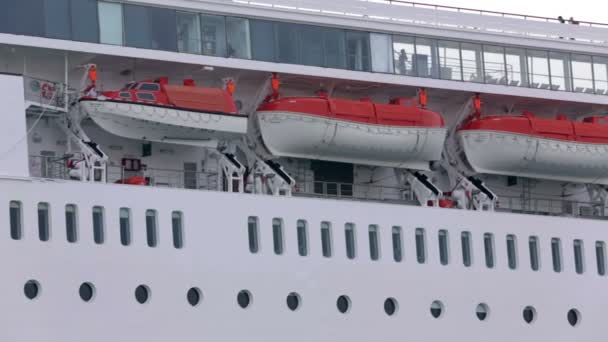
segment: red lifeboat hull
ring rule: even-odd
[[[581,122],[574,122],[561,117],[553,119],[535,117],[528,112],[521,116],[492,116],[472,120],[459,129],[458,137],[469,164],[477,172],[482,173],[507,175],[582,183],[608,184],[608,127],[602,118],[596,117],[588,118]]]
[[[305,98],[301,97],[285,98],[261,104],[256,114],[264,143],[270,153],[275,156],[314,159],[423,170],[429,169],[429,162],[440,159],[446,134],[442,117],[438,114],[420,107],[411,99],[398,99],[389,104],[376,104],[366,100],[358,101],[330,98],[322,96]]]

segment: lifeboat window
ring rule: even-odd
[[[283,254],[284,249],[283,234],[283,220],[279,218],[274,218],[272,222],[273,239],[274,251],[276,255],[280,255]]]
[[[494,235],[490,233],[486,233],[485,235],[484,233],[484,249],[485,253],[486,265],[489,268],[494,268],[495,264],[494,243]]]
[[[130,245],[131,241],[131,229],[130,231],[131,220],[130,209],[126,208],[120,208],[119,215],[120,240],[122,245],[126,246]]]
[[[375,261],[379,259],[380,255],[379,234],[379,230],[377,225],[370,225],[369,228],[369,235],[368,233],[369,238],[370,256],[371,260]]]
[[[156,97],[151,93],[146,93],[138,92],[136,95],[138,99],[138,100],[151,101],[156,101]]]
[[[449,245],[448,234],[447,230],[440,230],[438,234],[439,252],[440,261],[441,265],[448,265],[449,261]]]
[[[606,275],[606,247],[605,243],[601,241],[597,241],[596,244],[596,255],[597,271],[600,276],[602,276]]]
[[[529,241],[530,262],[531,268],[534,271],[538,271],[540,267],[539,250],[539,248],[538,237],[534,236],[530,236]]]
[[[297,228],[298,255],[303,256],[307,256],[308,254],[308,241],[307,222],[304,220],[298,220],[296,230]]]
[[[392,238],[393,254],[393,258],[395,262],[401,262],[403,258],[403,248],[402,235],[402,231],[401,227],[397,226],[393,226],[392,229]]]
[[[356,256],[356,238],[355,225],[352,223],[346,223],[345,226],[345,232],[346,252],[347,258],[353,260]]]
[[[131,98],[131,94],[128,92],[120,92],[119,95],[122,98],[130,99]]]
[[[575,270],[577,274],[583,274],[584,272],[584,248],[583,241],[579,239],[575,239],[573,243],[574,252]]]
[[[10,234],[12,239],[16,240],[20,240],[22,237],[22,206],[21,202],[15,201],[11,201],[9,205],[10,225]]]
[[[104,208],[100,206],[95,206],[92,211],[93,231],[94,242],[97,244],[103,244],[105,239],[104,215]]]
[[[251,253],[257,253],[259,250],[258,223],[259,221],[257,217],[251,216],[248,219],[248,235],[249,249]]]
[[[321,231],[322,249],[322,253],[324,257],[328,258],[332,256],[332,251],[331,230],[331,224],[325,221],[321,223]]]
[[[425,230],[422,228],[417,228],[415,232],[415,242],[416,248],[417,262],[421,264],[425,263],[426,261],[426,256],[425,235]]]
[[[561,244],[561,240],[558,238],[552,238],[551,243],[551,251],[553,263],[553,270],[556,272],[561,272],[562,270],[562,259]]]
[[[67,241],[71,243],[75,243],[78,237],[77,228],[77,210],[76,206],[72,204],[68,204],[65,208],[66,229],[66,233]]]
[[[49,204],[47,203],[38,203],[38,229],[39,237],[40,241],[47,241],[50,239]]]
[[[507,252],[508,262],[508,267],[514,271],[517,267],[517,255],[516,242],[516,238],[514,235],[510,234],[506,237]]]
[[[157,214],[156,210],[146,210],[146,227],[147,243],[149,247],[157,247]]]
[[[138,89],[144,91],[160,91],[160,87],[158,84],[152,83],[141,83]]]
[[[183,216],[182,212],[178,211],[172,211],[172,228],[173,242],[173,246],[177,249],[183,248]]]
[[[472,264],[472,254],[471,237],[471,233],[467,231],[461,233],[461,245],[462,249],[463,265],[466,267],[470,267]]]

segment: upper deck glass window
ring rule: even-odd
[[[393,64],[393,54],[392,39],[391,35],[375,33],[371,33],[370,36],[371,58],[372,64],[372,71],[386,73],[393,72],[394,69]]]
[[[202,54],[206,55],[224,57],[226,56],[226,24],[225,17],[212,15],[201,15],[201,32]],[[270,40],[267,36],[266,40]]]
[[[101,43],[117,45],[123,45],[123,9],[122,4],[118,3],[104,2],[100,1],[98,4],[100,39]]]
[[[251,59],[251,49],[249,25],[249,21],[248,19],[232,17],[226,17],[227,55],[228,57],[232,57],[246,59]]]
[[[98,10],[97,0],[70,0],[71,10],[70,15],[71,21],[72,39],[78,41],[97,43],[99,39]]]
[[[346,35],[347,57],[347,66],[349,70],[364,71],[370,71],[370,33],[353,31],[347,31]]]
[[[401,36],[393,36],[393,53],[395,73],[397,74],[404,75],[414,76],[414,66],[413,61],[416,51],[413,37]]]
[[[150,49],[154,49],[172,51],[177,51],[177,34],[176,11],[164,8],[150,7],[146,7],[137,5],[125,4],[124,9],[125,42],[127,46]]]
[[[275,25],[276,42],[277,50],[277,62],[296,64],[300,63],[300,32],[302,37],[302,45],[308,44],[308,29],[305,27],[300,25],[287,23],[277,23]],[[303,58],[302,62],[307,65],[315,60],[312,58],[315,54],[315,50],[309,51],[305,51],[303,48],[302,52]],[[321,45],[317,44],[317,48]]]
[[[177,24],[178,46],[178,51],[195,54],[201,54],[201,32],[200,17],[198,13],[182,12],[177,12]]]
[[[269,21],[255,20],[250,20],[250,25],[252,49],[252,57],[254,60],[274,62],[275,60],[275,41],[267,37],[275,37],[274,23]]]
[[[460,45],[458,42],[448,41],[438,41],[438,45],[440,72],[440,78],[447,80],[456,80],[460,81],[463,79],[462,72],[462,68],[460,54]]]
[[[70,7],[70,0],[44,0],[44,13],[45,15],[44,20],[46,35],[47,38],[66,39],[71,39]],[[27,2],[26,0],[21,2]]]

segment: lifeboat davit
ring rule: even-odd
[[[196,145],[204,144],[210,141],[234,139],[245,135],[247,130],[247,116],[238,114],[234,101],[230,93],[224,89],[196,87],[193,80],[185,80],[183,85],[169,85],[166,78],[130,83],[118,91],[103,91],[99,95],[82,97],[79,102],[90,118],[106,131],[116,135],[133,139]]]
[[[389,104],[378,104],[366,99],[356,101],[329,97],[321,92],[317,97],[289,97],[268,100],[259,107],[256,113],[263,141],[269,152],[278,157],[291,157],[323,160],[422,170],[428,170],[430,161],[440,160],[446,134],[443,118],[438,114],[422,107],[413,99],[402,98],[391,100]]]
[[[555,118],[541,118],[525,111],[522,116],[498,116],[474,117],[462,125],[457,134],[469,164],[475,171],[481,173],[507,175],[582,183],[608,184],[608,127],[604,117],[588,117],[579,122],[571,121],[561,114]]]

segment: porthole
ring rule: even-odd
[[[31,300],[37,298],[40,292],[40,284],[35,280],[30,280],[25,283],[24,288],[24,293],[26,297],[27,298]]]
[[[238,293],[237,298],[237,302],[240,307],[244,309],[249,307],[251,305],[252,297],[251,293],[247,290],[243,290]]]
[[[193,287],[188,290],[187,295],[187,300],[190,305],[194,307],[198,305],[200,302],[202,298],[202,293],[199,288]]]
[[[79,295],[82,300],[86,302],[88,302],[92,300],[95,294],[95,289],[94,285],[88,282],[87,282],[80,284],[79,291]]]
[[[440,301],[437,300],[431,303],[430,311],[431,315],[435,318],[439,318],[443,316],[445,310],[444,309],[444,304]]]
[[[394,298],[387,298],[384,303],[384,309],[385,313],[389,316],[393,316],[397,312],[398,308],[398,303],[396,299]]]
[[[579,311],[576,309],[572,309],[568,311],[567,315],[567,319],[570,325],[574,327],[580,324],[581,319],[581,315]]]
[[[476,314],[477,318],[481,321],[485,321],[488,318],[489,314],[489,309],[488,305],[484,303],[481,303],[477,305],[476,310]]]
[[[343,314],[347,313],[350,309],[351,305],[351,301],[349,297],[345,295],[341,295],[337,300],[336,304],[339,312],[343,313]]]
[[[535,308],[531,306],[528,306],[524,308],[523,313],[523,318],[526,323],[531,324],[536,320],[536,318],[537,314]]]
[[[291,311],[295,311],[300,307],[301,299],[298,293],[292,292],[287,296],[286,300],[287,306]]]
[[[150,290],[148,286],[144,285],[140,285],[136,288],[135,293],[135,297],[138,303],[143,304],[147,303],[149,301],[150,295]]]

